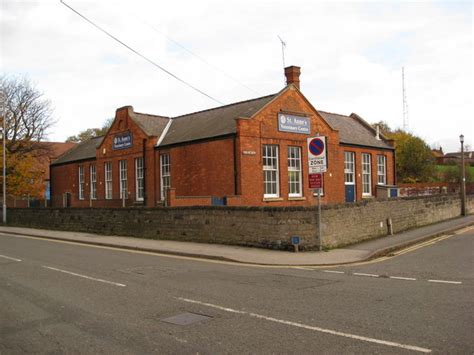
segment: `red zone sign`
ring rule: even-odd
[[[322,136],[318,137],[307,138],[308,158],[309,174],[321,173],[326,172],[327,168],[326,149],[326,137]]]

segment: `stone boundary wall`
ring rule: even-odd
[[[288,249],[291,236],[297,235],[301,237],[301,250],[308,250],[317,248],[317,207],[256,207],[198,206],[192,207],[124,208],[59,208],[15,209],[9,210],[8,225],[48,229],[128,236],[153,239],[177,240],[251,246],[280,249]],[[460,199],[458,194],[445,195],[367,201],[351,204],[342,204],[322,207],[323,246],[327,248],[339,247],[388,234],[387,219],[391,219],[394,233],[460,216]],[[474,195],[469,195],[467,203],[468,212],[474,210]]]

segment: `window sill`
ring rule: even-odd
[[[265,198],[264,196],[263,201],[264,202],[274,202],[283,201],[283,198],[279,197],[267,197]]]
[[[288,197],[288,201],[305,201],[306,199],[306,197],[300,196],[299,197],[295,196],[296,197]]]
[[[371,195],[364,195],[363,194],[362,199],[372,199],[375,197]]]

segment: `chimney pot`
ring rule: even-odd
[[[294,85],[299,89],[300,89],[300,79],[299,79],[301,71],[301,68],[297,66],[289,66],[284,69],[287,85],[293,84]]]

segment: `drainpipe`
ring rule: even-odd
[[[237,195],[238,193],[238,171],[237,156],[238,158],[237,149],[237,136],[234,136],[233,140],[234,152],[234,195]]]
[[[143,148],[143,202],[144,206],[146,206],[147,200],[146,178],[147,174],[146,154],[146,145],[147,139],[143,139],[142,143],[143,147],[142,150]]]

